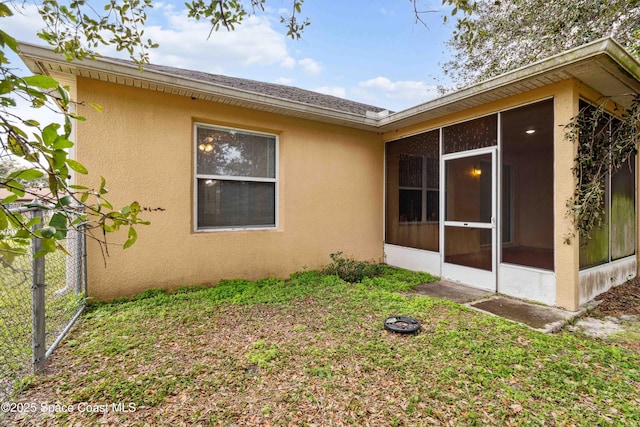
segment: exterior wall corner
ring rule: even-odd
[[[555,114],[554,121],[555,129],[554,172],[555,246],[556,292],[556,306],[573,311],[579,310],[579,241],[575,235],[575,229],[571,219],[567,214],[566,202],[573,196],[576,183],[572,170],[577,149],[565,137],[565,127],[578,112],[579,106],[579,85],[575,80],[567,80],[562,88],[560,88],[554,99],[554,108]]]

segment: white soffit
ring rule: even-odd
[[[398,129],[441,117],[565,80],[574,78],[623,106],[629,105],[633,94],[640,93],[640,63],[610,37],[565,52],[541,61],[408,109],[387,115],[379,114],[362,115],[290,100],[147,69],[143,73],[134,65],[106,59],[78,61],[69,63],[50,49],[25,43],[20,44],[21,58],[32,72],[45,74],[54,73],[63,73],[135,87],[279,114],[372,131],[383,132]]]

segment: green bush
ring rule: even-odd
[[[352,258],[343,257],[341,252],[329,254],[332,261],[332,263],[325,267],[322,271],[323,274],[330,275],[336,275],[346,282],[355,283],[362,281],[366,277],[373,277],[381,274],[384,270],[382,265],[368,261],[358,261]]]

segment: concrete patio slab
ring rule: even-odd
[[[528,302],[496,294],[492,292],[475,288],[458,283],[443,280],[438,282],[421,284],[405,295],[422,295],[449,300],[464,305],[472,309],[507,319],[546,333],[551,333],[560,330],[570,319],[582,315],[584,310],[573,312],[553,307]]]
[[[531,303],[503,296],[497,296],[487,299],[467,304],[468,307],[526,325],[534,329],[547,333],[557,332],[571,319],[582,314],[582,311],[573,312],[553,307]]]
[[[494,293],[453,282],[443,280],[438,282],[421,284],[414,288],[409,294],[418,295],[424,295],[449,300],[460,304],[464,304],[494,295]]]

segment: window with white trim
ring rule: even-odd
[[[197,230],[264,228],[274,228],[276,224],[277,166],[277,135],[272,135],[236,129],[195,124],[195,195],[196,200],[195,217]]]

